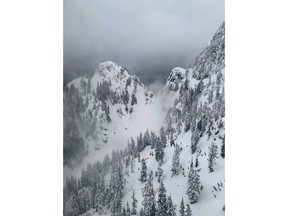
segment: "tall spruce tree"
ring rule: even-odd
[[[190,205],[187,204],[186,212],[186,216],[192,216],[192,212],[190,208]]]
[[[145,182],[147,179],[147,167],[145,159],[142,159],[141,162],[141,168],[140,179],[138,179],[142,182]]]
[[[159,184],[162,179],[163,173],[164,173],[163,168],[162,170],[160,166],[158,166],[157,171],[157,181]]]
[[[137,148],[134,140],[132,136],[131,139],[131,153],[134,157],[135,159],[138,155],[138,149]]]
[[[143,141],[144,148],[147,146],[151,145],[150,135],[148,129],[147,129],[144,134]]]
[[[160,167],[163,163],[165,153],[164,152],[164,148],[160,138],[158,136],[156,140],[155,153],[155,158],[157,162],[158,160]]]
[[[198,130],[197,129],[192,133],[191,140],[191,151],[193,155],[196,151],[200,138]]]
[[[79,198],[74,194],[72,194],[72,215],[74,216],[78,216],[80,213]]]
[[[184,201],[183,197],[180,203],[179,214],[179,216],[185,216],[185,210]]]
[[[176,205],[174,205],[172,200],[171,196],[172,195],[168,196],[167,201],[167,209],[168,207],[167,212],[167,216],[176,216]]]
[[[138,201],[135,196],[135,190],[133,190],[132,199],[132,206],[131,215],[137,215],[137,203]]]
[[[164,149],[166,146],[167,140],[165,132],[163,125],[160,129],[160,136],[161,142],[163,146]]]
[[[151,216],[155,216],[156,214],[156,205],[155,194],[153,184],[153,175],[152,170],[147,181],[147,182],[142,190],[142,195],[144,199],[142,203],[144,208],[145,215]]]
[[[142,131],[139,136],[138,138],[137,136],[137,140],[138,150],[140,153],[145,147],[143,141]]]
[[[181,151],[179,146],[177,143],[174,150],[174,154],[172,160],[172,166],[171,168],[172,176],[174,175],[178,175],[181,167],[180,166],[180,155]]]
[[[188,179],[188,187],[186,193],[188,195],[189,201],[190,199],[191,204],[196,203],[200,195],[201,187],[199,171],[193,169],[195,168],[191,167],[189,172]]]
[[[123,165],[120,161],[120,157],[117,156],[118,155],[116,151],[116,162],[112,167],[112,170],[110,186],[111,194],[111,203],[110,207],[111,213],[114,216],[118,215],[120,211],[121,213],[122,207],[122,191],[124,188],[125,181],[122,171],[123,173]]]
[[[105,176],[100,174],[101,175],[100,177],[100,181],[98,185],[97,192],[97,196],[95,197],[97,201],[99,209],[100,212],[104,212],[103,211],[105,204]]]
[[[156,136],[155,132],[152,132],[151,130],[150,139],[151,145],[151,149],[154,149],[155,148],[156,140]]]
[[[163,181],[161,181],[160,186],[158,191],[159,191],[157,203],[157,216],[166,216],[167,214],[167,210],[168,210],[166,194],[166,189],[163,183]]]
[[[218,146],[213,142],[209,148],[208,163],[209,172],[213,172],[214,170],[214,165],[216,164],[216,160],[218,157]]]

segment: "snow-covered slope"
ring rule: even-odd
[[[157,215],[169,215],[168,212],[159,214],[163,201],[158,200],[163,195],[159,189],[162,181],[166,189],[166,197],[171,196],[174,205],[177,205],[176,212],[179,216],[180,204],[183,197],[186,210],[188,205],[192,211],[192,215],[201,216],[217,216],[224,215],[225,197],[225,93],[224,89],[225,67],[225,24],[223,23],[212,39],[197,58],[194,65],[189,69],[174,68],[169,76],[165,87],[158,96],[153,96],[140,81],[126,70],[114,63],[108,62],[100,64],[91,80],[91,89],[97,89],[97,83],[108,83],[111,91],[123,96],[127,90],[129,97],[129,103],[125,103],[125,98],[115,102],[113,98],[105,99],[105,106],[109,106],[108,116],[112,119],[110,124],[107,119],[107,112],[93,113],[96,119],[102,119],[101,125],[104,129],[99,132],[107,134],[107,144],[102,143],[101,150],[84,157],[85,165],[91,163],[85,170],[71,173],[74,177],[67,179],[64,191],[64,215],[77,215],[81,214],[102,215],[129,215],[127,205],[132,212],[133,191],[137,200],[137,215],[154,215],[147,214],[147,210],[153,203],[154,198]],[[190,184],[189,177],[193,170],[199,174],[200,184],[196,184],[193,179],[194,189],[201,185],[197,202],[192,204],[187,189]],[[148,175],[153,171],[152,190],[149,198],[145,198],[143,190],[149,183]],[[175,154],[177,144],[180,147],[178,173],[172,176],[171,168],[175,166]],[[103,100],[88,101],[87,110],[99,103],[99,107],[103,106]],[[137,99],[137,105],[132,106],[131,99],[136,84],[138,89],[135,95]],[[81,79],[69,83],[71,89],[72,84],[81,90]],[[92,137],[89,133],[86,143],[91,144]],[[88,122],[91,116],[85,119],[83,112],[80,118]],[[126,84],[131,76],[131,85]],[[112,148],[121,150],[111,152]],[[82,78],[88,85],[89,81]],[[82,133],[86,131],[84,126]],[[163,175],[159,175],[162,169]],[[82,100],[86,100],[84,95]],[[128,111],[133,108],[131,113]]]
[[[103,155],[107,153],[111,153],[112,149],[122,149],[126,147],[128,138],[138,135],[142,131],[148,129],[158,130],[162,124],[161,119],[164,119],[164,114],[161,113],[159,102],[152,92],[147,89],[137,76],[129,74],[128,70],[110,61],[99,63],[92,78],[81,77],[72,81],[65,86],[64,96],[64,159],[65,169],[64,171],[65,177],[73,174],[79,176],[82,168],[87,166],[87,163],[95,162],[103,159]],[[71,145],[74,139],[78,145],[79,139],[83,144],[80,150]],[[66,145],[68,150],[66,155],[65,149]],[[71,151],[76,151],[75,154],[70,154]],[[158,122],[153,122],[156,117]],[[66,143],[65,138],[68,138]]]
[[[165,151],[165,157],[164,162],[161,168],[164,170],[163,182],[167,190],[167,196],[171,195],[174,203],[179,207],[182,197],[187,205],[190,203],[186,194],[187,186],[187,178],[192,160],[195,167],[196,158],[198,158],[200,173],[200,180],[203,187],[198,201],[190,206],[193,215],[224,215],[223,207],[225,204],[225,160],[220,155],[222,145],[225,143],[225,97],[224,93],[225,63],[225,24],[223,23],[207,46],[197,58],[192,68],[185,69],[177,67],[173,69],[168,78],[165,88],[161,90],[160,96],[166,109],[168,109],[165,126],[168,142]],[[141,163],[137,163],[136,173],[130,174],[124,195],[123,203],[130,202],[132,194],[131,190],[135,188],[141,204],[143,198],[141,195],[141,189],[145,186],[138,181],[141,171]],[[182,169],[180,175],[171,177],[172,158],[175,147],[168,144],[172,140],[181,146],[180,162]],[[148,169],[148,173],[151,171],[156,172],[158,162],[150,155],[155,151],[147,146],[141,154],[141,158],[145,159]],[[208,167],[208,161],[209,149],[213,142],[218,148],[218,156],[214,171],[210,173]],[[199,141],[195,153],[191,154],[191,140],[195,139],[195,135],[199,137]],[[155,177],[154,182],[155,189],[159,187]]]

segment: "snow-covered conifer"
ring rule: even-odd
[[[192,212],[190,208],[190,205],[187,204],[186,212],[186,216],[192,216]]]
[[[191,204],[196,203],[200,195],[201,188],[200,177],[198,172],[200,171],[198,171],[193,169],[195,168],[191,167],[189,172],[188,179],[188,187],[186,193],[188,195],[189,201],[190,199]]]
[[[209,148],[208,163],[209,172],[213,172],[214,170],[214,165],[216,164],[216,160],[218,157],[218,146],[214,143],[213,142]]]
[[[179,216],[185,216],[185,210],[184,201],[183,197],[180,203],[179,214]]]
[[[138,150],[140,153],[145,147],[143,141],[142,131],[139,136],[138,138],[137,136],[137,140]]]
[[[161,181],[160,186],[158,190],[159,194],[158,193],[157,208],[157,216],[166,216],[167,214],[168,207],[167,204],[166,189],[163,183],[163,181]]]
[[[155,156],[156,160],[160,163],[158,164],[161,165],[163,164],[164,154],[165,156],[164,149],[163,145],[159,137],[157,137],[155,149]]]
[[[172,195],[168,196],[167,201],[167,216],[176,216],[176,205],[174,205],[172,200],[171,196]]]
[[[163,169],[162,170],[160,166],[158,166],[157,171],[157,181],[159,184],[162,179],[163,173],[164,172]]]
[[[166,147],[167,140],[165,132],[163,125],[160,129],[160,136],[161,142],[164,148]]]
[[[178,175],[178,174],[180,170],[180,155],[181,151],[179,146],[177,143],[174,150],[174,154],[172,160],[172,169],[171,167],[172,176],[174,175]]]
[[[151,149],[155,148],[156,140],[156,136],[155,132],[152,132],[151,130],[150,139],[151,145]]]
[[[145,182],[147,179],[147,167],[146,162],[143,158],[141,161],[141,168],[140,179],[138,179],[142,182]]]
[[[156,207],[155,194],[153,184],[153,175],[152,170],[147,181],[147,182],[142,190],[142,195],[144,199],[142,203],[144,208],[145,215],[154,216],[156,215]]]
[[[147,146],[151,145],[150,135],[148,129],[147,129],[144,134],[143,138],[143,142],[144,148]]]
[[[137,203],[138,201],[135,196],[135,190],[133,190],[132,197],[132,206],[131,215],[137,215]]]
[[[200,138],[198,130],[194,130],[196,131],[192,133],[191,138],[191,151],[193,155],[196,151],[199,141]]]

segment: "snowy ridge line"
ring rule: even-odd
[[[68,88],[66,99],[67,108],[64,112],[68,125],[76,125],[67,129],[67,145],[73,149],[75,145],[68,145],[74,142],[87,147],[88,151],[87,155],[83,154],[81,165],[75,165],[73,169],[65,167],[66,171],[72,171],[64,184],[64,215],[162,215],[199,216],[214,215],[219,216],[225,214],[225,93],[224,85],[225,77],[225,23],[223,23],[210,42],[196,59],[195,63],[190,69],[174,68],[167,79],[166,87],[157,95],[151,95],[140,81],[131,77],[127,70],[112,62],[105,62],[99,65],[94,75],[90,80],[82,78],[73,81]],[[135,97],[137,102],[132,104],[132,97],[133,93]],[[93,149],[96,145],[99,149]],[[155,122],[156,117],[159,121]]]

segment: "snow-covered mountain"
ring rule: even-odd
[[[111,61],[107,61],[99,64],[92,77],[81,77],[76,79],[64,86],[64,155],[65,175],[68,176],[77,169],[81,170],[82,168],[87,166],[87,163],[95,162],[103,159],[103,154],[107,153],[111,153],[112,149],[121,149],[125,148],[128,138],[138,135],[142,131],[148,129],[158,130],[162,124],[161,119],[164,119],[164,115],[161,116],[157,100],[153,93],[140,81],[138,77],[129,73],[127,69],[122,67]],[[160,119],[156,123],[152,120],[156,118]],[[70,169],[74,167],[74,170]]]
[[[64,176],[72,176],[66,180],[64,190],[64,215],[178,215],[189,215],[189,208],[195,216],[224,215],[225,203],[224,197],[225,193],[225,93],[224,89],[225,67],[225,24],[223,23],[212,39],[196,59],[194,65],[189,69],[174,68],[168,77],[165,86],[158,95],[153,95],[137,77],[129,74],[128,70],[112,62],[101,63],[96,70],[94,76],[90,79],[82,77],[73,81],[66,86],[64,100],[64,127],[67,131],[66,144],[83,142],[84,149],[89,149],[89,154],[79,151],[83,159],[81,165],[75,166],[74,170],[66,166]],[[65,132],[64,134],[64,151],[65,149]]]

